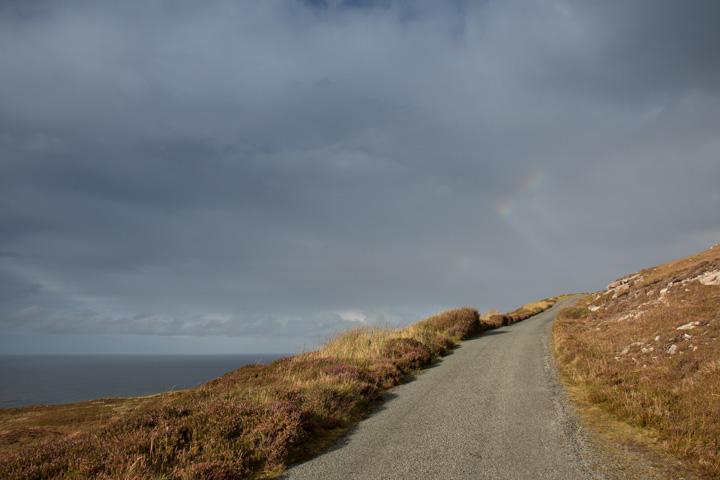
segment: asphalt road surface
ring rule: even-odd
[[[379,479],[565,479],[573,480],[603,478],[593,467],[592,454],[583,438],[557,380],[549,347],[550,327],[558,310],[575,299],[566,299],[545,312],[517,324],[490,331],[475,339],[465,342],[451,354],[411,381],[395,388],[387,395],[385,403],[356,427],[331,450],[312,460],[289,469],[283,478],[291,480],[312,479],[322,480]]]

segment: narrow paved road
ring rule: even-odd
[[[550,310],[514,325],[487,332],[479,338],[465,342],[450,355],[412,381],[395,388],[381,407],[327,453],[290,469],[283,478],[290,480],[313,479],[374,479],[595,479],[603,476],[593,471],[587,458],[589,453],[563,397],[562,388],[556,383],[554,367],[549,349],[550,327],[559,308],[575,300],[569,299],[560,302]]]

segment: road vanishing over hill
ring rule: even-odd
[[[603,478],[590,465],[587,448],[557,382],[549,345],[551,325],[558,310],[576,299],[565,299],[545,312],[519,323],[487,332],[475,339],[464,342],[455,351],[411,381],[395,388],[386,396],[386,401],[370,417],[359,424],[331,450],[312,460],[289,469],[284,478],[289,480],[412,479],[566,479],[570,480]]]

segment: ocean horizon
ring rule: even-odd
[[[14,408],[33,405],[48,405],[72,403],[104,398],[144,396],[196,387],[248,364],[259,363],[269,363],[288,354],[235,354],[231,355],[0,355],[0,408]]]

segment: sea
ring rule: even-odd
[[[46,405],[72,403],[102,398],[121,397],[136,397],[196,387],[248,364],[257,363],[268,363],[288,355],[278,354],[242,354],[236,355],[45,355],[38,356],[24,355],[0,355],[0,408],[12,408],[33,405]]]

